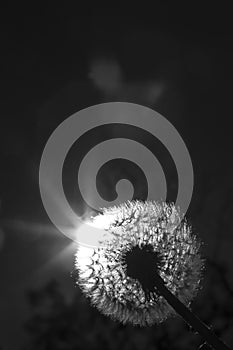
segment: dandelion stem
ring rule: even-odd
[[[208,344],[217,350],[232,350],[228,346],[219,339],[207,326],[177,298],[168,290],[164,283],[163,279],[156,273],[156,287],[159,292],[182,318],[205,339]]]

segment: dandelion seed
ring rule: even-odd
[[[102,220],[104,225],[108,224],[107,229],[111,236],[103,242],[104,247],[90,248],[80,246],[76,254],[75,267],[78,273],[77,278],[77,283],[91,302],[95,306],[104,314],[123,323],[131,323],[135,325],[148,326],[161,322],[171,315],[176,314],[174,310],[157,288],[156,276],[160,276],[169,291],[185,305],[188,306],[198,291],[203,268],[203,260],[200,253],[200,243],[195,235],[191,231],[190,227],[182,217],[173,204],[159,203],[151,201],[144,202],[138,201],[129,201],[119,206],[106,209],[94,219],[93,222]]]

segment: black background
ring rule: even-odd
[[[205,255],[213,262],[225,266],[227,286],[232,286],[232,273],[233,267],[231,258],[233,245],[232,234],[233,195],[232,180],[232,156],[233,30],[229,8],[212,4],[204,7],[191,3],[186,7],[176,5],[155,3],[153,9],[108,7],[83,9],[78,6],[72,8],[55,6],[15,7],[10,5],[1,11],[1,97],[2,101],[0,138],[1,150],[0,197],[1,228],[0,235],[0,345],[5,349],[19,349],[28,342],[27,333],[23,326],[32,313],[32,309],[27,301],[26,294],[28,290],[40,288],[52,279],[57,279],[65,299],[72,300],[74,292],[73,282],[70,277],[75,249],[71,242],[52,226],[41,202],[38,183],[39,161],[47,139],[56,127],[74,112],[98,103],[114,101],[124,101],[138,103],[152,108],[164,115],[177,129],[188,147],[193,164],[195,180],[193,198],[187,215],[203,241]],[[90,72],[99,59],[107,65],[112,62],[119,67],[124,83],[110,93],[107,89],[98,87],[90,76]],[[231,313],[230,320],[218,333],[232,345],[233,326]],[[151,82],[162,92],[155,98],[147,96]],[[137,332],[127,328],[123,331],[129,342],[127,349],[136,348],[129,341]],[[141,336],[140,348],[148,347]],[[71,183],[67,190],[70,195],[75,184]],[[72,198],[81,209],[80,198]],[[92,324],[84,331],[90,336]],[[218,292],[221,301],[224,297],[224,292]],[[143,190],[138,190],[138,197],[143,196]],[[150,346],[155,349],[155,341],[151,340]],[[189,338],[187,329],[183,339]],[[161,349],[171,348],[165,343]],[[107,188],[102,188],[103,193],[109,193]],[[147,333],[147,339],[152,339],[151,333]],[[188,345],[176,345],[180,349]],[[208,302],[203,296],[202,303]],[[97,339],[92,344],[99,344]]]

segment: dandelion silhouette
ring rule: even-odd
[[[129,323],[143,327],[148,326],[162,322],[172,315],[179,313],[191,327],[200,333],[205,340],[216,349],[230,349],[225,345],[189,309],[190,303],[196,295],[199,289],[204,265],[204,261],[200,253],[201,243],[193,233],[190,227],[173,204],[159,203],[152,201],[129,201],[119,206],[103,209],[103,213],[93,218],[93,222],[107,230],[110,235],[102,243],[98,248],[79,247],[76,254],[75,267],[77,274],[77,283],[94,306],[104,314],[124,324]]]

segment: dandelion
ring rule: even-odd
[[[128,322],[144,326],[150,325],[163,321],[174,311],[157,290],[154,276],[157,272],[164,281],[168,289],[184,303],[188,305],[197,292],[200,280],[203,263],[199,252],[200,244],[185,221],[181,220],[179,212],[174,205],[163,203],[131,201],[116,207],[104,209],[103,213],[96,217],[93,221],[107,223],[110,234],[110,239],[104,242],[104,246],[95,249],[79,247],[76,256],[76,267],[79,271],[78,284],[96,307],[105,314],[124,323]]]
[[[93,248],[79,246],[75,257],[75,268],[77,272],[76,282],[95,307],[104,314],[125,324],[130,323],[134,325],[147,326],[160,323],[178,312],[190,325],[196,329],[210,341],[209,336],[212,342],[215,336],[188,308],[199,289],[204,265],[204,261],[200,253],[201,242],[192,232],[191,228],[175,206],[171,204],[148,201],[129,201],[118,206],[103,209],[103,213],[93,218],[93,223],[107,230],[109,234],[99,247]],[[215,341],[224,346],[216,337]]]

